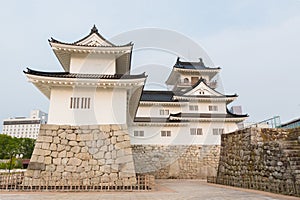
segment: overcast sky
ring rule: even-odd
[[[152,1],[141,0],[133,1],[117,1],[113,0],[105,1],[61,1],[56,0],[46,1],[31,0],[23,1],[10,0],[1,2],[0,13],[1,34],[0,41],[1,71],[0,75],[1,87],[0,119],[16,116],[28,116],[31,109],[39,109],[48,112],[49,100],[32,85],[28,83],[22,71],[28,67],[44,71],[61,71],[62,68],[53,53],[47,40],[51,37],[67,42],[73,42],[88,34],[92,26],[96,24],[101,34],[108,39],[125,32],[152,27],[176,32],[194,41],[204,49],[214,64],[222,68],[221,77],[224,89],[227,94],[238,93],[239,99],[231,105],[242,105],[244,112],[250,115],[249,121],[259,121],[279,114],[283,123],[300,116],[300,76],[300,0],[248,0],[174,1]],[[163,69],[171,70],[174,58],[166,55],[161,57],[165,63],[171,64]],[[147,67],[149,71],[160,72],[154,65]],[[136,69],[134,65],[139,57],[135,55],[132,68]],[[129,40],[135,42],[135,37]],[[161,80],[161,85],[166,80]],[[151,41],[151,35],[147,38]]]

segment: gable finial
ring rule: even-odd
[[[98,33],[98,30],[95,24],[94,25],[92,29],[91,28],[91,33]]]
[[[205,66],[202,58],[199,58],[199,62],[201,66]]]

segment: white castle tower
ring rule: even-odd
[[[45,95],[50,99],[48,124],[67,125],[85,125],[108,124],[125,124],[135,115],[139,100],[146,77],[144,74],[134,75],[130,75],[132,43],[120,46],[115,45],[103,38],[98,32],[97,28],[94,25],[89,35],[73,43],[67,43],[61,42],[52,38],[49,42],[56,56],[64,69],[64,72],[44,72],[28,69],[25,73],[29,80]]]

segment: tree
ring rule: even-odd
[[[20,149],[19,153],[22,154],[23,154],[23,158],[29,158],[27,159],[31,158],[32,153],[33,153],[35,142],[35,140],[30,138],[21,138],[19,139],[20,141]]]
[[[31,158],[32,153],[34,148],[35,142],[35,140],[34,139],[26,138],[17,138],[2,134],[0,134],[0,159],[10,159],[11,157],[15,157],[16,154],[23,154],[23,158]]]

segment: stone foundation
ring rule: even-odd
[[[133,152],[133,156],[136,172],[139,174],[150,174],[155,176],[155,178],[162,179],[168,178],[189,179],[200,179],[205,178],[208,176],[216,176],[219,158],[220,146],[216,145],[174,145],[170,146],[156,145],[132,145]]]
[[[129,135],[125,126],[112,125],[90,126],[69,126],[47,125],[42,125],[35,146],[25,177],[38,181],[46,178],[44,177],[76,177],[80,180],[90,178],[103,182],[111,182],[123,179],[135,179],[135,171]]]
[[[218,170],[217,183],[226,184],[241,187],[250,187],[253,189],[257,189],[285,194],[295,194],[300,195],[300,128],[296,129],[266,129],[252,128],[234,132],[229,134],[222,135],[220,161]]]

